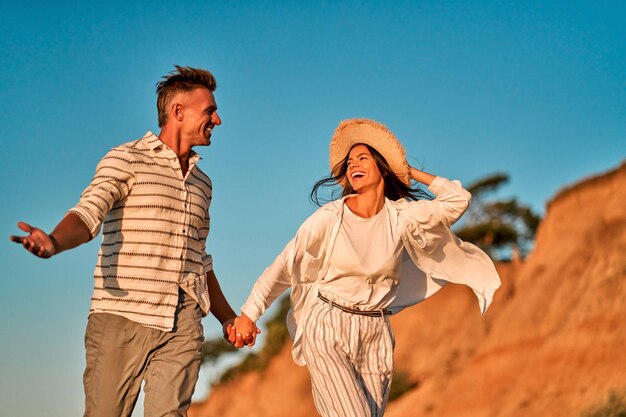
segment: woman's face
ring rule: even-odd
[[[360,144],[353,147],[348,155],[347,168],[347,174],[348,180],[355,192],[360,193],[365,191],[371,188],[375,189],[384,185],[383,178],[374,158],[368,148],[364,144]]]

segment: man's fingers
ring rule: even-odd
[[[37,256],[43,258],[47,258],[49,257],[49,253],[45,248],[43,245],[38,247],[40,248],[39,249],[37,253]]]
[[[29,242],[28,236],[21,237],[23,236],[10,235],[10,240],[17,243],[20,243],[29,251],[33,243]],[[17,223],[18,228],[23,231],[27,233],[32,233],[33,227],[28,224],[21,221]]]
[[[20,222],[17,223],[18,228],[25,232],[30,233],[32,229],[32,228],[29,224],[20,221]]]

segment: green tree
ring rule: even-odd
[[[525,256],[530,249],[539,223],[541,218],[528,207],[520,203],[514,198],[503,200],[496,200],[487,198],[509,181],[509,175],[502,173],[496,173],[478,180],[466,188],[472,193],[473,198],[464,223],[455,233],[463,240],[474,243],[492,256],[505,249],[510,248],[512,253],[512,258]]]

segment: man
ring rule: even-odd
[[[205,245],[210,226],[209,207],[212,196],[212,182],[196,165],[200,158],[191,148],[210,145],[213,128],[221,123],[213,93],[216,87],[214,76],[207,70],[176,66],[176,70],[157,82],[159,135],[148,132],[140,139],[112,148],[98,164],[94,178],[82,195],[78,204],[70,210],[50,234],[22,222],[17,224],[28,236],[10,236],[38,257],[48,258],[91,240],[103,228],[103,238],[94,275],[95,283],[85,339],[86,365],[84,376],[85,416],[128,416],[132,413],[142,382],[145,382],[145,414],[151,416],[185,416],[197,379],[201,361],[201,347],[204,339],[201,318],[210,311],[222,324],[225,336],[236,315],[222,293],[213,269],[211,256],[206,254]],[[254,339],[247,339],[246,344],[253,345]],[[238,345],[244,344],[239,335]]]

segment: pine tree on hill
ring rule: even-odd
[[[514,198],[503,200],[488,199],[488,197],[509,181],[509,175],[502,173],[496,173],[478,180],[466,188],[472,193],[473,199],[463,224],[455,233],[461,239],[475,244],[488,253],[493,257],[510,247],[512,260],[523,258],[529,251],[535,236],[536,231],[541,218],[537,215],[527,206],[520,203]]]

